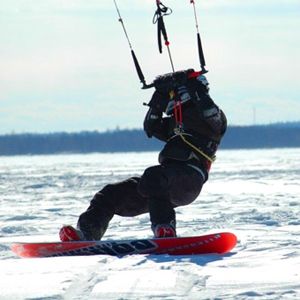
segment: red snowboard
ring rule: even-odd
[[[122,240],[108,241],[89,241],[67,242],[33,243],[14,243],[11,247],[12,251],[21,257],[42,257],[88,255],[107,255],[120,256],[136,254],[158,254],[181,255],[206,254],[213,253],[223,254],[228,252],[234,248],[237,242],[237,238],[233,233],[225,232],[198,236],[188,237],[167,238],[153,239]]]

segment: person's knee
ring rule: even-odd
[[[123,198],[125,194],[134,194],[136,191],[136,187],[138,183],[139,179],[138,177],[132,177],[128,179],[120,182],[105,185],[94,197],[96,199],[109,199],[110,202],[117,202],[119,198]]]
[[[116,186],[113,184],[107,184],[107,185],[103,187],[101,191],[98,193],[101,193],[103,195],[110,195],[110,196],[115,193]]]
[[[160,166],[156,166],[146,169],[138,185],[138,190],[143,196],[148,197],[163,197],[168,194],[168,179],[165,173],[163,168]]]

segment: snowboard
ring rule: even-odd
[[[213,254],[224,254],[232,250],[235,246],[237,242],[237,238],[233,233],[227,232],[218,233],[187,237],[163,238],[159,238],[123,240],[89,241],[55,242],[31,243],[13,243],[11,246],[12,251],[20,257],[46,257],[92,255],[106,255],[121,256],[137,254],[158,254],[181,255]]]

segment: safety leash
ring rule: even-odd
[[[211,157],[209,156],[200,149],[190,142],[184,137],[183,133],[179,133],[176,135],[179,135],[183,141],[185,143],[190,146],[193,150],[201,155],[211,163],[212,163],[216,160],[216,156],[215,155]]]
[[[166,48],[167,47],[169,59],[171,64],[172,70],[174,73],[175,71],[173,60],[171,55],[170,46],[170,42],[169,42],[167,33],[163,17],[164,16],[170,15],[173,11],[168,7],[162,4],[160,0],[156,0],[157,9],[155,12],[153,19],[153,24],[157,24],[157,30],[158,42],[159,52],[162,53],[162,36],[163,36],[165,44]]]

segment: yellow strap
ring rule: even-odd
[[[184,142],[188,145],[194,150],[204,157],[205,158],[212,163],[216,160],[216,157],[215,156],[211,157],[206,154],[201,150],[197,147],[191,143],[186,139],[185,138],[182,133],[177,133],[177,135],[179,135]]]
[[[211,157],[204,153],[204,152],[194,145],[187,140],[185,138],[182,133],[183,131],[182,126],[181,124],[177,124],[178,127],[174,129],[175,134],[180,136],[183,141],[184,142],[188,145],[194,150],[205,158],[212,163],[216,160],[216,156]],[[173,99],[175,96],[175,92],[176,91],[173,90],[169,91],[169,95],[170,99]]]

